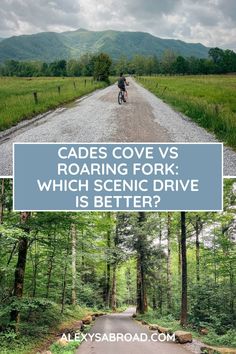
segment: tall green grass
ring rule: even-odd
[[[12,78],[2,77],[0,80],[0,130],[3,130],[15,125],[21,121],[32,117],[40,113],[42,113],[87,94],[95,90],[106,86],[105,82],[95,82],[90,78]],[[34,98],[33,92],[37,92],[38,102],[36,105]],[[60,94],[58,88],[58,87],[60,87]]]
[[[214,133],[217,138],[235,149],[236,149],[236,75],[214,75],[210,76],[168,76],[146,77],[140,77],[136,79],[150,91],[171,105],[177,110],[183,113],[192,119],[201,126]]]

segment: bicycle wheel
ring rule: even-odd
[[[123,100],[123,98],[122,91],[120,91],[118,95],[118,101],[119,105],[121,105]]]

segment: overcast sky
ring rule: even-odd
[[[28,0],[0,0],[0,37],[6,37],[14,35],[29,34],[45,31],[55,31],[59,32],[67,30],[74,30],[82,27],[91,30],[103,30],[108,29],[142,31],[148,32],[160,37],[180,39],[189,42],[200,42],[208,46],[219,46],[236,50],[236,0],[115,0]]]

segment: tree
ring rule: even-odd
[[[64,60],[59,60],[52,63],[50,63],[49,68],[49,72],[51,76],[66,76],[67,74],[66,68],[67,64],[68,63]]]
[[[171,50],[167,49],[164,53],[162,57],[161,66],[161,71],[165,74],[172,74],[174,71],[174,64],[176,60],[176,54]]]
[[[5,180],[3,179],[1,179],[0,199],[0,224],[4,223],[3,222],[4,207],[5,197]]]
[[[139,228],[138,232],[136,245],[137,259],[137,307],[136,309],[137,313],[144,314],[147,310],[147,303],[146,282],[145,269],[146,261],[145,263],[146,258],[145,251],[145,244],[146,238],[143,232],[144,231],[143,227],[146,219],[146,216],[144,212],[140,212],[138,216],[138,222]]]
[[[14,281],[13,296],[17,299],[16,303],[15,308],[12,309],[11,314],[11,321],[15,323],[15,328],[16,332],[19,332],[20,315],[19,306],[19,300],[22,298],[24,285],[25,270],[27,258],[28,244],[28,236],[30,229],[28,223],[30,217],[30,213],[26,212],[22,212],[20,215],[20,226],[23,231],[23,235],[19,238],[18,247],[18,258],[17,263],[15,269],[15,277]]]
[[[94,70],[93,75],[95,80],[102,81],[106,81],[106,83],[109,79],[110,70],[112,63],[112,61],[108,54],[102,53],[94,57]]]
[[[167,221],[167,301],[168,311],[171,312],[172,308],[172,287],[171,280],[172,276],[171,271],[171,214],[172,213],[168,212]]]
[[[175,73],[180,74],[184,74],[188,73],[188,62],[184,57],[180,56],[178,56],[173,64],[173,69]]]
[[[180,323],[183,327],[187,325],[187,313],[188,309],[187,298],[187,264],[186,243],[186,212],[181,212],[181,249],[182,269],[182,285],[181,306],[181,314]]]
[[[77,252],[77,234],[76,225],[73,223],[72,222],[71,229],[72,247],[72,303],[74,306],[77,302],[77,268],[76,264]]]

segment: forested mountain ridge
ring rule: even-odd
[[[59,33],[47,32],[30,35],[13,36],[2,41],[0,39],[0,62],[10,59],[17,60],[40,60],[49,62],[55,60],[77,58],[86,53],[92,53],[105,52],[110,55],[113,59],[117,59],[124,55],[130,58],[138,54],[147,56],[152,55],[159,57],[169,48],[176,53],[185,57],[207,58],[210,49],[199,43],[188,43],[178,40],[158,38],[148,33],[140,32],[123,32],[111,30],[101,31],[90,31],[83,29],[79,30]]]

